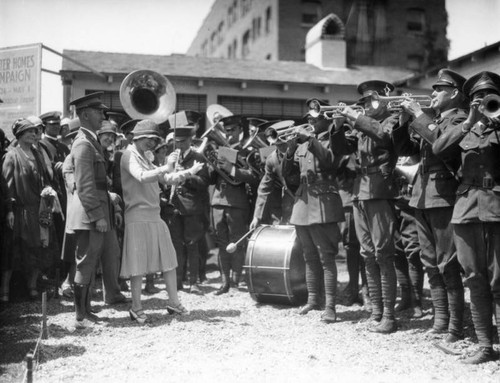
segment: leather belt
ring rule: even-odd
[[[479,187],[487,189],[492,189],[496,184],[493,178],[489,177],[483,177],[481,178],[464,178],[462,182],[462,184],[467,185]]]
[[[438,164],[434,165],[426,166],[424,165],[420,167],[420,172],[421,174],[438,172],[443,171],[449,172],[449,170],[442,164]]]
[[[335,176],[333,174],[325,173],[309,173],[306,175],[302,175],[301,178],[301,183],[304,184],[312,184],[316,182],[323,181],[331,181],[335,180]]]
[[[363,175],[369,175],[374,174],[382,172],[381,171],[379,166],[370,166],[366,167],[361,167],[357,169],[357,173]]]

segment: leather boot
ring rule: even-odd
[[[404,311],[411,308],[412,307],[411,290],[409,286],[401,286],[401,297],[400,301],[396,304],[395,308],[395,312],[399,312]]]
[[[380,322],[380,323],[373,327],[369,328],[370,333],[371,332],[383,334],[389,334],[397,331],[397,323],[394,317],[388,317],[384,316]]]
[[[86,314],[86,304],[85,297],[86,299],[86,294],[85,290],[88,290],[88,285],[83,285],[75,283],[74,286],[74,300],[76,319],[78,321],[84,321]]]
[[[229,276],[228,276],[224,274],[221,275],[222,279],[222,284],[218,290],[216,290],[214,294],[218,296],[229,292],[230,287]]]
[[[475,354],[461,361],[463,362],[461,363],[475,365],[497,360],[498,360],[498,355],[494,350],[492,347],[480,347],[476,352]]]
[[[84,288],[85,300],[85,309],[86,313],[85,314],[85,318],[95,323],[99,322],[100,318],[93,313],[98,310],[96,310],[91,307],[91,295],[89,290],[89,286],[86,286],[86,288]]]

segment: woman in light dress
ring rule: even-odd
[[[147,317],[142,308],[141,299],[142,279],[144,275],[162,271],[168,295],[167,310],[171,313],[184,314],[188,313],[179,300],[177,293],[177,284],[176,275],[177,259],[168,228],[164,221],[160,217],[160,191],[159,182],[166,184],[175,184],[183,181],[186,176],[198,172],[202,167],[203,163],[195,163],[192,168],[174,173],[178,155],[175,151],[168,157],[166,165],[157,167],[153,164],[154,156],[152,152],[160,140],[159,129],[157,124],[150,120],[143,120],[137,123],[133,131],[134,135],[134,142],[125,150],[121,160],[121,178],[125,208],[124,218],[125,222],[125,227],[122,262],[120,276],[124,278],[130,278],[132,299],[132,306],[129,312],[131,318],[141,324],[146,323]]]

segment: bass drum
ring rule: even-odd
[[[304,304],[307,299],[307,290],[305,280],[305,263],[303,257],[302,247],[297,238],[294,226],[282,225],[271,226],[265,225],[257,228],[250,239],[248,243],[244,268],[246,272],[248,290],[252,298],[259,303],[266,303],[296,305]]]

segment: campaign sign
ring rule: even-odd
[[[38,116],[40,112],[41,76],[42,47],[41,44],[31,44],[29,45],[19,46],[4,48],[0,48],[0,99],[4,102],[0,104],[0,126],[6,134],[9,139],[13,137],[11,129],[13,122],[20,117],[26,117],[32,115]]]

